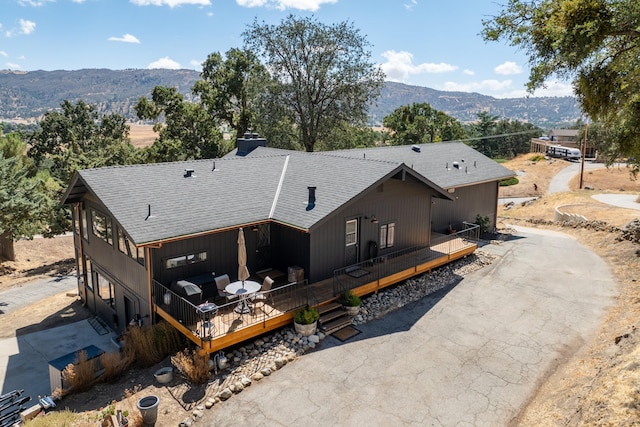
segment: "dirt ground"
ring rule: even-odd
[[[562,227],[552,224],[554,207],[561,205],[574,205],[563,210],[573,209],[591,220],[599,220],[620,228],[634,218],[640,218],[640,211],[612,207],[596,201],[590,196],[602,190],[633,192],[640,195],[640,183],[630,180],[626,169],[590,171],[585,177],[585,183],[595,190],[578,190],[552,195],[544,195],[552,177],[568,164],[561,160],[530,161],[533,155],[528,154],[509,161],[505,166],[518,172],[520,184],[500,189],[500,197],[541,196],[538,200],[509,208],[499,208],[499,228],[506,228],[511,224],[554,229],[570,235],[600,255],[609,265],[619,284],[619,296],[609,311],[598,333],[575,352],[570,352],[550,368],[535,393],[510,424],[530,426],[640,425],[640,337],[635,328],[640,315],[640,296],[637,291],[640,280],[640,245],[619,238],[620,233],[577,227]],[[151,394],[160,396],[162,403],[160,418],[169,425],[175,425],[189,414],[171,395],[167,387],[157,387],[153,382],[155,367],[144,370],[133,370],[115,384],[100,384],[89,392],[66,397],[61,404],[95,419],[97,410],[115,399],[119,407],[133,409],[138,398]],[[64,274],[73,269],[73,245],[71,236],[52,239],[40,239],[16,242],[17,262],[0,262],[0,290],[16,286],[46,275]],[[79,320],[91,316],[74,295],[61,294],[48,298],[45,302],[0,317],[0,337],[14,336],[17,330],[26,333]],[[125,392],[139,385],[141,390],[132,398],[125,398]],[[576,180],[570,188],[578,188]]]

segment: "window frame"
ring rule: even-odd
[[[91,222],[91,228],[92,234],[105,242],[113,247],[113,223],[111,217],[98,210],[94,208],[90,208]],[[104,217],[104,230],[102,231],[98,230],[96,226],[100,222],[96,221],[100,218],[98,217]]]
[[[395,243],[395,230],[396,222],[391,222],[386,224],[381,225],[379,229],[379,246],[381,249],[393,247]]]
[[[116,225],[117,233],[117,247],[120,252],[125,255],[132,259],[136,260],[140,265],[145,266],[145,252],[144,248],[136,246],[128,235],[120,225]]]
[[[208,257],[208,254],[206,250],[201,251],[169,257],[165,258],[163,262],[163,268],[167,270],[172,269],[183,267],[207,261]],[[169,263],[174,262],[171,264]]]
[[[353,246],[357,244],[358,234],[358,220],[356,219],[346,220],[345,227],[345,246],[348,247]],[[353,231],[349,231],[349,227],[353,224]]]

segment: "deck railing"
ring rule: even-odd
[[[334,295],[338,295],[347,290],[351,290],[370,282],[377,281],[383,278],[441,257],[455,253],[477,243],[479,238],[479,225],[470,223],[464,222],[458,225],[461,230],[448,235],[440,235],[432,237],[430,245],[407,248],[380,256],[345,267],[334,270],[333,291]]]
[[[265,304],[270,308],[263,310],[252,310],[251,314],[240,317],[234,310],[238,305],[238,299],[218,305],[213,308],[203,303],[196,305],[159,282],[153,280],[153,293],[156,306],[190,331],[193,335],[205,341],[215,339],[239,329],[264,322],[270,318],[300,309],[308,304],[313,306],[315,298],[307,280],[291,283],[263,292]]]

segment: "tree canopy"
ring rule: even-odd
[[[316,142],[325,138],[332,130],[344,123],[361,124],[366,122],[368,105],[378,97],[384,80],[384,73],[370,59],[371,53],[367,50],[369,43],[350,22],[342,22],[331,25],[322,24],[314,18],[302,18],[290,15],[278,25],[254,22],[243,34],[246,49],[254,52],[265,61],[266,67],[275,83],[268,86],[271,97],[283,106],[290,119],[297,127],[301,144],[307,151],[314,151]]]
[[[553,76],[572,80],[574,89],[583,109],[592,120],[600,121],[611,129],[611,154],[632,156],[640,160],[640,117],[640,3],[636,0],[509,0],[497,17],[484,21],[483,38],[490,41],[507,40],[512,45],[522,49],[528,54],[530,66],[529,90],[543,87],[547,79]]]
[[[463,138],[464,132],[461,124],[454,118],[442,112],[432,108],[428,103],[416,103],[399,107],[383,119],[383,125],[392,131],[391,142],[395,145],[427,143],[445,141],[450,141]]]
[[[226,54],[225,60],[220,53],[211,53],[203,64],[203,69],[201,73],[201,80],[196,81],[193,88],[193,93],[197,95],[214,121],[223,121],[236,131],[236,137],[239,138],[252,127],[258,95],[268,77],[266,70],[253,53],[249,51],[232,48]]]
[[[156,86],[152,91],[151,100],[141,97],[135,107],[139,118],[155,120],[154,129],[159,135],[158,139],[141,153],[142,162],[154,162],[211,158],[221,156],[221,149],[222,135],[217,126],[219,122],[211,117],[202,103],[194,103],[186,101],[183,95],[174,88]],[[164,119],[164,124],[160,120],[162,115]]]
[[[14,240],[21,237],[32,237],[43,230],[54,204],[49,196],[44,177],[35,173],[35,169],[31,167],[29,160],[25,157],[26,145],[17,134],[10,134],[0,137],[0,199],[0,255],[11,260],[15,259],[13,244]]]

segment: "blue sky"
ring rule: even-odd
[[[3,0],[0,15],[0,68],[24,71],[93,68],[125,69],[130,68],[186,68],[200,70],[200,65],[212,51],[223,53],[233,47],[242,47],[242,31],[256,19],[271,24],[277,24],[290,14],[301,16],[315,16],[320,22],[328,24],[348,20],[365,35],[370,44],[371,60],[380,65],[389,80],[441,90],[476,92],[501,98],[524,96],[528,72],[526,55],[505,43],[485,43],[479,35],[483,21],[499,13],[499,0],[177,0]],[[551,80],[546,90],[535,92],[540,96],[558,96],[571,95],[570,84]]]

